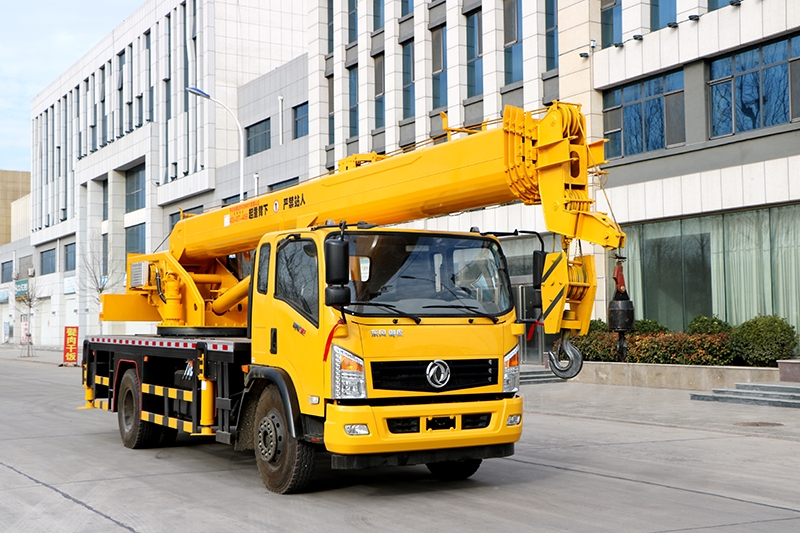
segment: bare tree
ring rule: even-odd
[[[80,260],[83,273],[75,279],[78,287],[93,302],[95,307],[99,309],[101,297],[104,293],[111,293],[124,284],[125,271],[119,268],[117,264],[108,260],[107,250],[103,249],[103,236],[96,232],[87,239],[86,245]],[[102,325],[99,319],[98,314],[98,324]]]
[[[27,290],[23,293],[15,295],[14,306],[19,314],[24,316],[28,324],[27,334],[25,338],[21,338],[21,344],[29,346],[25,355],[29,356],[34,355],[30,347],[33,345],[32,336],[32,327],[33,323],[32,318],[34,311],[40,307],[44,298],[42,289],[38,286],[35,278],[30,278],[24,281],[27,281]]]

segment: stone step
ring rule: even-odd
[[[762,391],[777,392],[795,394],[800,394],[800,383],[782,382],[778,383],[736,383],[735,386],[737,390],[745,390]]]
[[[699,393],[693,393],[689,396],[692,400],[709,401],[755,405],[800,408],[800,401],[796,400],[744,396],[738,395]]]
[[[735,396],[780,399],[800,401],[800,389],[797,393],[779,392],[775,392],[760,390],[732,389],[713,389],[711,393]]]
[[[520,377],[520,385],[550,383],[563,382],[564,380],[556,376],[548,369],[535,369],[527,370],[521,370]]]

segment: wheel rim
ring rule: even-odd
[[[285,438],[284,427],[280,415],[271,409],[264,418],[259,422],[258,446],[260,456],[265,463],[278,464],[281,462],[285,446]]]
[[[132,391],[129,389],[124,392],[122,408],[124,431],[129,432],[132,428],[134,421],[134,404]]]

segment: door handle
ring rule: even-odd
[[[277,328],[271,328],[270,333],[270,353],[273,354],[277,354]]]

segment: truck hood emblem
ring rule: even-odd
[[[426,374],[427,380],[432,387],[436,388],[442,388],[447,384],[450,378],[450,368],[446,362],[441,360],[434,360],[427,367]]]

